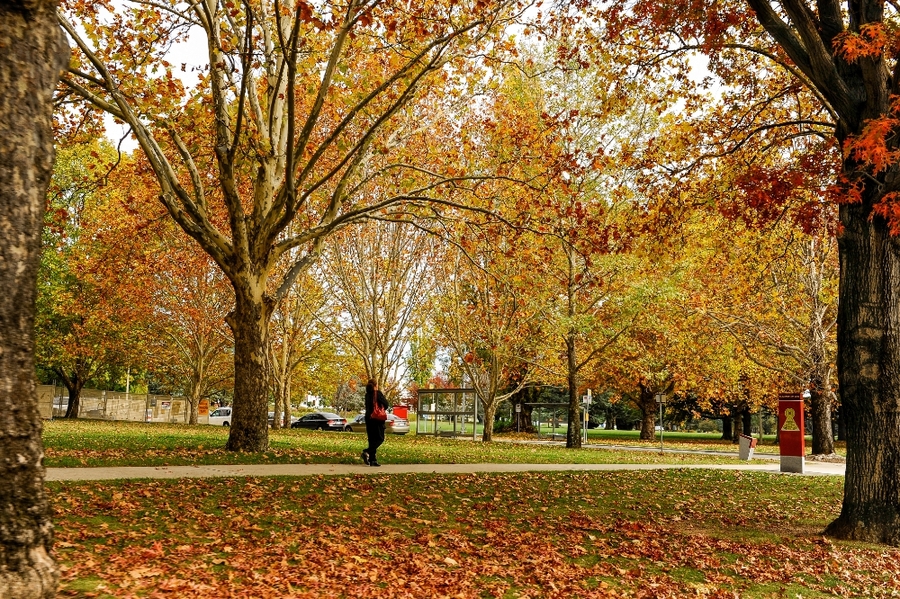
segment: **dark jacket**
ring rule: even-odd
[[[386,411],[389,407],[385,397],[380,390],[376,392],[375,397],[372,397],[372,394],[367,393],[365,400],[365,416],[367,423],[370,419],[370,417],[374,408],[374,401],[377,401]]]

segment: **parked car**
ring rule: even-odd
[[[405,434],[410,432],[410,426],[408,420],[399,417],[389,413],[385,424],[385,433]],[[360,414],[348,423],[344,430],[350,432],[365,432],[365,414]]]
[[[275,412],[272,411],[268,412],[268,424],[271,428],[274,424],[274,413]],[[290,419],[291,424],[292,424],[298,420],[298,418],[292,415],[291,414]],[[283,414],[282,417],[283,419]]]
[[[328,412],[323,412],[319,411],[304,415],[291,424],[291,428],[303,428],[315,430],[328,430],[343,431],[347,423],[347,420],[336,414]]]
[[[210,412],[208,423],[212,425],[230,426],[231,419],[232,419],[232,407],[221,407],[216,409],[211,414]]]

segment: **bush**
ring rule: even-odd
[[[720,420],[703,419],[699,423],[697,428],[699,432],[709,433],[722,431],[722,424]]]

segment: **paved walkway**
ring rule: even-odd
[[[163,479],[253,476],[309,476],[362,474],[367,475],[412,473],[431,474],[501,473],[539,471],[609,471],[671,469],[707,469],[756,471],[779,473],[781,468],[777,462],[767,459],[732,465],[632,464],[386,464],[379,468],[373,468],[358,464],[285,464],[140,467],[68,468],[47,468],[46,481],[90,481],[124,479]],[[843,463],[831,463],[807,461],[804,475],[844,475],[845,467]]]

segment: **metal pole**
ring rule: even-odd
[[[659,405],[660,412],[659,413],[659,420],[660,442],[660,452],[663,453],[663,408],[666,399],[666,395],[661,393],[655,394],[655,399]]]

